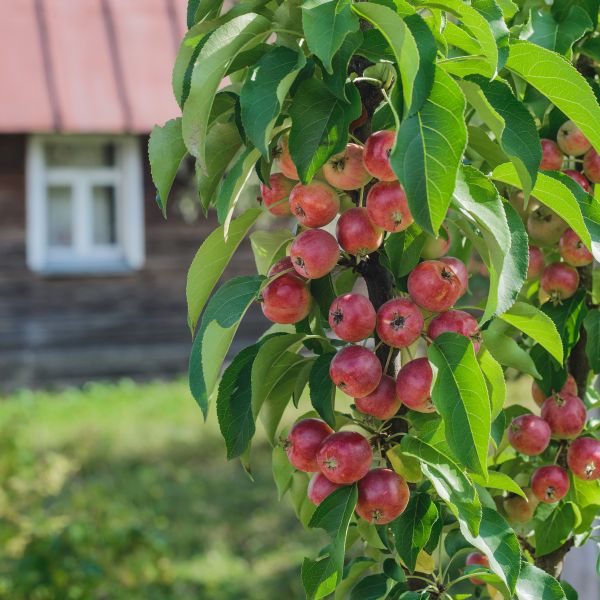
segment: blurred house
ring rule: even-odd
[[[180,114],[171,91],[171,71],[179,43],[185,32],[186,0],[6,0],[0,26],[0,297],[0,389],[119,376],[153,376],[185,371],[190,343],[185,310],[185,274],[192,257],[212,225],[194,219],[197,210],[191,177],[182,176],[172,196],[167,222],[157,208],[147,160],[147,137],[153,125]],[[242,253],[242,262],[251,260],[248,253]]]

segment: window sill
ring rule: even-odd
[[[122,263],[116,264],[112,263],[110,264],[93,264],[83,265],[79,264],[69,265],[65,264],[49,265],[39,270],[35,271],[36,275],[46,278],[71,278],[129,276],[139,272],[141,270]]]

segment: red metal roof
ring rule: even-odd
[[[185,14],[186,0],[9,0],[0,25],[0,132],[7,133],[58,131],[76,133],[124,132],[145,133],[153,126],[177,115],[178,109],[171,90],[171,72],[179,43],[185,32]]]

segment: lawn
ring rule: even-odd
[[[264,600],[273,598],[302,599],[298,570],[304,556],[314,554],[323,539],[318,531],[304,532],[286,498],[279,504],[270,469],[270,450],[260,434],[253,453],[253,484],[236,460],[228,464],[213,414],[205,426],[184,382],[141,384],[124,381],[116,384],[91,384],[80,390],[72,389],[56,393],[22,392],[0,401],[0,598],[13,600],[146,599]]]

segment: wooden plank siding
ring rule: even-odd
[[[151,377],[185,373],[190,345],[190,335],[186,325],[185,280],[187,269],[199,245],[214,226],[214,221],[199,220],[187,224],[174,204],[165,222],[156,205],[148,165],[144,162],[146,261],[142,270],[127,275],[101,276],[44,277],[30,272],[25,263],[25,135],[0,135],[0,390],[5,391],[25,386],[42,386],[124,376]],[[256,306],[241,328],[237,339],[236,348],[253,338],[268,325]],[[238,251],[226,273],[226,277],[256,272],[249,246],[245,243]]]

